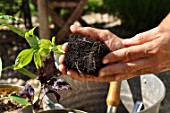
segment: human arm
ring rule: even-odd
[[[100,70],[99,76],[114,76],[113,79],[118,80],[128,79],[129,78],[143,74],[156,73],[162,72],[165,71],[170,70],[170,14],[168,14],[157,27],[145,32],[137,34],[137,35],[130,39],[127,39],[122,41],[125,47],[125,48],[114,51],[104,57],[103,62],[103,63],[111,65],[109,65]]]

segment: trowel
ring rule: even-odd
[[[106,100],[107,108],[107,113],[116,113],[117,106],[119,105],[120,101],[120,93],[121,81],[112,81],[114,82],[110,82],[110,85],[108,93]]]

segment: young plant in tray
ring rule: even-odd
[[[36,79],[40,81],[41,85],[41,89],[39,93],[37,101],[33,104],[34,90],[30,85],[25,85],[23,89],[21,91],[14,94],[9,95],[8,98],[10,98],[14,100],[19,103],[29,105],[29,104],[33,105],[34,109],[35,109],[39,110],[42,102],[42,98],[40,98],[40,93],[41,93],[43,89],[44,95],[48,93],[52,93],[57,97],[55,98],[59,99],[59,94],[55,91],[66,89],[70,89],[70,88],[69,84],[62,79],[57,78],[60,72],[56,68],[54,62],[53,53],[60,54],[64,54],[64,52],[61,45],[56,45],[55,42],[55,37],[53,37],[51,41],[47,39],[39,39],[34,33],[35,28],[33,28],[27,32],[12,25],[7,22],[8,20],[17,21],[14,17],[6,15],[1,15],[0,18],[1,22],[1,26],[5,26],[9,28],[20,36],[26,39],[27,43],[29,44],[30,48],[22,50],[18,55],[15,61],[15,65],[9,66],[3,69],[4,70],[11,68],[20,72],[28,76],[32,79]],[[36,75],[25,68],[24,67],[28,65],[32,60],[34,61],[37,71],[37,75]],[[45,61],[41,60],[43,59],[45,58]],[[1,67],[0,70],[1,72]]]

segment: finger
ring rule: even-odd
[[[120,81],[125,80],[138,76],[146,74],[151,74],[155,71],[149,68],[145,68],[143,69],[139,69],[144,71],[141,72],[143,73],[139,73],[138,70],[135,72],[124,74],[117,74],[113,75],[115,76],[115,81]]]
[[[140,33],[129,39],[126,39],[122,41],[123,45],[127,47],[128,46],[132,46],[142,44],[153,40],[161,36],[158,35],[154,35],[159,33],[156,33],[160,31],[159,30],[158,28],[154,28],[154,29],[141,33]]]
[[[89,75],[85,74],[87,75],[80,74],[77,72],[72,70],[68,70],[67,72],[67,76],[68,75],[77,80],[84,81],[93,81],[94,79],[95,78],[91,75]]]
[[[82,75],[76,72],[77,71],[69,70],[67,73],[67,75],[71,76],[72,78],[80,81],[91,81],[100,82],[104,82],[113,81],[114,80],[114,76],[110,76],[98,77],[91,75],[89,75],[85,74],[87,75]]]
[[[145,68],[155,66],[153,65],[157,65],[153,58],[152,59],[150,58],[144,58],[140,59],[127,62],[123,62],[111,64],[103,68],[99,71],[99,76],[113,75],[116,74],[124,74],[136,72],[137,70]]]
[[[117,81],[130,79],[130,78],[142,75],[146,74],[159,73],[160,72],[159,69],[155,68],[145,68],[143,69],[139,69],[144,71],[141,72],[143,73],[139,73],[138,70],[136,72],[125,74],[116,74],[115,77],[116,82]]]
[[[99,37],[99,34],[104,31],[106,30],[102,30],[90,27],[80,27],[73,25],[72,26],[71,24],[70,29],[73,33],[81,34],[82,35],[96,39],[100,38]]]
[[[59,57],[59,63],[62,64],[64,63],[64,57],[66,56],[62,55]]]
[[[61,73],[66,74],[66,70],[64,65],[62,64],[60,64],[58,70],[59,68],[60,72],[63,72]]]
[[[139,58],[148,57],[149,55],[148,51],[145,50],[149,49],[146,47],[149,47],[145,45],[147,44],[143,44],[143,45],[134,46],[126,48],[120,49],[116,51],[114,51],[108,54],[104,57],[102,62],[105,64],[114,62],[122,60],[126,60],[127,61]]]
[[[69,42],[67,42],[63,44],[62,47],[63,51],[66,51],[68,43]]]
[[[119,74],[115,75],[115,81],[120,81],[129,79],[136,76],[140,76],[140,75],[135,73],[132,73],[128,74]]]
[[[98,81],[103,82],[118,81],[126,80],[131,78],[134,77],[146,74],[158,73],[161,72],[157,67],[155,68],[151,67],[147,68],[149,67],[141,69],[143,70],[142,73],[139,73],[138,70],[135,72],[129,73],[131,72],[124,74],[116,74],[103,76],[102,80],[100,76],[99,75],[98,80]]]

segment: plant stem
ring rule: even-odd
[[[40,101],[40,97],[43,87],[44,89],[44,84],[43,86],[42,84],[38,95],[38,103]]]

